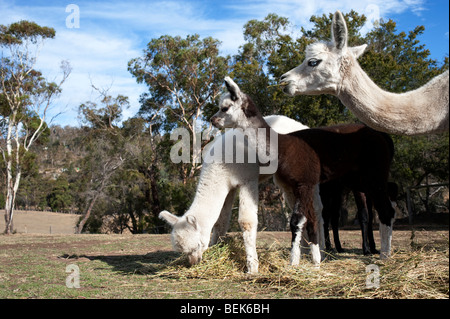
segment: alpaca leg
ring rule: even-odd
[[[239,217],[238,221],[243,232],[243,237],[247,258],[247,273],[254,274],[258,273],[258,260],[256,248],[256,241],[258,220],[257,216],[258,204],[258,182],[253,182],[241,186],[240,190]]]
[[[316,221],[314,220],[309,221],[309,219],[306,224],[306,228],[310,242],[310,247],[312,258],[313,264],[317,267],[319,267],[321,260],[321,256],[319,244],[319,240],[318,225]]]
[[[364,255],[368,255],[371,253],[369,248],[368,235],[368,225],[369,221],[368,214],[367,199],[364,193],[354,191],[353,193],[357,207],[357,215],[361,230],[362,236],[362,247]]]
[[[368,212],[368,223],[367,234],[370,251],[373,254],[379,254],[379,252],[376,248],[376,246],[373,234],[373,216],[374,218],[373,211],[373,205],[372,200],[370,196],[366,196],[366,201]]]
[[[292,236],[291,247],[291,257],[290,264],[294,266],[298,265],[300,260],[301,255],[300,244],[302,237],[302,233],[304,226],[306,222],[306,217],[300,214],[300,202],[301,201],[297,200],[294,206],[293,215],[292,213],[290,224]]]
[[[342,193],[343,189],[340,183],[334,182],[328,182],[320,185],[320,194],[322,201],[323,205],[323,209],[322,214],[324,222],[324,234],[326,250],[332,250],[331,242],[329,234],[329,224],[331,220],[334,241],[337,252],[342,252],[343,250],[340,243],[338,230],[338,226],[339,221],[340,211],[342,200]]]
[[[380,221],[380,234],[381,244],[380,259],[387,259],[390,255],[391,248],[392,232],[395,212],[386,193],[380,194],[374,194],[373,199],[375,208],[378,213]]]
[[[314,207],[314,211],[317,224],[316,226],[318,230],[318,239],[319,249],[321,256],[321,261],[324,257],[322,253],[325,246],[324,224],[324,220],[322,216],[323,205],[321,199],[319,189],[319,185],[314,186],[314,196],[313,201]],[[309,246],[311,241],[309,238],[307,232],[302,236],[300,245],[301,249],[301,254],[309,253],[310,249],[308,249],[308,244]]]
[[[319,242],[320,259],[321,261],[325,258],[324,253],[324,246],[325,248],[324,242],[325,244],[324,235],[324,224],[323,219],[321,213],[320,216],[316,216],[317,226],[318,230]]]
[[[302,253],[307,253],[307,242],[305,238],[301,234],[302,228],[300,228],[300,236],[296,237],[296,239],[292,238],[291,262],[291,266],[294,260],[299,260]],[[283,195],[289,208],[292,210],[291,218],[289,223],[291,231],[293,227],[292,225],[293,221],[292,220],[294,213],[296,205],[296,198],[290,187],[286,187],[277,180],[275,175],[274,181],[283,191]],[[320,204],[320,213],[322,208],[321,203]],[[298,261],[295,263],[298,264]]]
[[[306,186],[303,185],[298,188],[297,193],[297,198],[295,202],[294,208],[290,223],[292,236],[291,251],[291,265],[298,265],[300,259],[301,253],[299,245],[302,237],[302,232],[307,222],[308,224],[308,235],[310,242],[315,245],[310,245],[311,251],[313,255],[313,261],[316,262],[317,258],[320,260],[320,251],[318,243],[317,228],[316,230],[317,224],[315,216],[313,200],[314,192],[314,187]]]
[[[319,185],[314,186],[314,210],[316,215],[317,225],[319,233],[319,247],[321,252],[322,252],[325,246],[324,229],[324,221],[322,216],[323,206],[320,195],[319,189]]]
[[[328,251],[332,250],[331,249],[331,244],[329,232],[329,225],[331,214],[331,199],[327,190],[326,184],[322,184],[320,187],[320,196],[323,207],[322,212],[323,228],[323,232],[325,248]]]
[[[386,224],[385,224],[380,221],[379,227],[380,227],[381,249],[380,254],[380,259],[386,259],[390,256],[391,248],[392,232],[394,220],[392,217],[390,225]]]
[[[293,233],[292,247],[291,256],[291,265],[298,265],[302,253],[306,252],[302,249],[307,247],[308,242],[305,238],[309,238],[309,246],[312,257],[313,264],[317,267],[319,267],[322,257],[319,242],[319,227],[323,225],[317,223],[314,217],[307,221],[306,216],[301,216],[296,229],[295,233]],[[298,242],[301,237],[301,249],[298,248]],[[306,228],[307,232],[303,234],[303,229]]]
[[[232,207],[234,202],[236,192],[235,188],[231,189],[226,198],[222,209],[219,217],[216,223],[213,228],[212,234],[209,246],[216,244],[220,236],[224,236],[229,228],[232,211]]]
[[[396,203],[392,201],[397,197],[398,190],[398,186],[394,183],[388,183],[387,188],[388,195],[388,199],[383,201],[385,209],[384,213],[380,214],[380,210],[376,207],[376,208],[379,213],[380,225],[381,248],[380,257],[381,259],[385,259],[390,256],[392,235],[393,226],[395,219],[395,209]]]
[[[305,210],[306,208],[305,215],[309,216],[305,226],[308,236],[310,243],[310,249],[312,257],[313,264],[317,267],[319,267],[322,258],[319,244],[320,240],[320,229],[323,229],[322,225],[318,222],[317,217],[317,213],[316,209],[318,205],[316,203],[316,194],[318,194],[318,185],[310,189],[306,189],[305,194],[307,201],[306,201]],[[311,198],[311,203],[307,200]]]
[[[337,252],[342,253],[344,252],[344,249],[342,248],[339,236],[339,224],[340,214],[341,204],[342,202],[340,196],[338,200],[337,196],[336,198],[334,198],[335,203],[333,205],[333,210],[331,220],[332,229],[333,233],[333,237],[335,245],[335,248]]]
[[[330,195],[332,204],[331,205],[331,222],[333,233],[333,237],[336,251],[340,253],[344,253],[344,249],[342,248],[339,236],[339,227],[340,213],[342,208],[344,193],[344,186],[340,183],[332,183],[334,186],[332,194]]]
[[[333,233],[333,237],[335,248],[338,252],[343,252],[339,237],[339,223],[340,211],[342,200],[342,194],[341,189],[335,188],[326,194],[326,205],[324,202],[324,216],[327,216],[327,222],[324,217],[325,227],[325,234],[326,242],[325,240],[327,250],[331,250],[331,241],[329,235],[328,222],[329,224],[331,220],[331,224]]]

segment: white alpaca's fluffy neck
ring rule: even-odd
[[[393,93],[385,91],[378,87],[361,68],[354,59],[345,72],[340,90],[337,95],[344,105],[348,107],[358,118],[371,127],[377,130],[394,134],[415,135],[448,131],[448,71],[432,80],[423,86],[415,90],[400,94]]]
[[[224,203],[225,199],[231,188],[228,182],[223,180],[221,175],[222,171],[218,169],[218,165],[212,165],[204,164],[201,175],[199,179],[195,196],[193,201],[189,209],[186,213],[196,216],[198,222],[201,228],[201,232],[209,236],[213,227],[219,216]]]

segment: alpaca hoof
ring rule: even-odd
[[[250,263],[248,264],[247,265],[247,274],[254,275],[254,274],[258,274],[258,265],[259,267],[258,263]]]
[[[258,273],[258,269],[251,269],[250,271],[250,268],[247,272],[248,275],[257,275]]]
[[[300,262],[300,258],[296,259],[291,259],[290,264],[290,265],[294,267],[298,266]]]
[[[380,254],[380,258],[381,260],[385,260],[389,258],[390,256],[390,254],[386,252],[381,252]]]

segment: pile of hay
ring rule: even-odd
[[[246,268],[246,257],[241,235],[226,235],[217,245],[208,249],[204,254],[202,262],[192,267],[187,267],[186,258],[182,256],[166,265],[155,276],[190,279],[228,279],[251,285],[256,289],[273,292],[273,297],[319,298],[449,298],[449,245],[440,247],[417,247],[408,251],[404,250],[395,251],[390,259],[383,261],[379,260],[378,256],[369,257],[360,255],[356,253],[344,253],[337,256],[329,255],[321,265],[319,269],[315,268],[307,256],[303,255],[299,267],[293,267],[289,265],[289,249],[277,243],[258,248],[259,263],[259,274],[252,276],[245,274]],[[371,264],[379,266],[379,288],[367,288],[366,283],[369,274],[365,268]]]

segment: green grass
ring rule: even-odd
[[[366,257],[361,255],[359,231],[341,231],[341,237],[346,253],[329,255],[319,269],[315,269],[307,258],[303,258],[300,265],[295,268],[289,267],[289,233],[258,233],[258,251],[260,262],[260,274],[253,276],[245,274],[245,255],[239,233],[228,237],[221,243],[207,250],[201,263],[193,267],[187,267],[185,257],[172,251],[169,235],[24,235],[0,236],[0,298],[199,298],[203,299],[224,298],[448,298],[449,272],[448,231],[423,231],[415,231],[414,241],[410,239],[411,231],[395,231],[393,244],[394,250],[392,258],[387,261],[380,261],[376,256]],[[380,266],[380,289],[365,289],[366,278],[365,267],[372,263]],[[70,264],[76,264],[80,270],[80,288],[67,288],[65,283],[68,275],[65,267]]]

